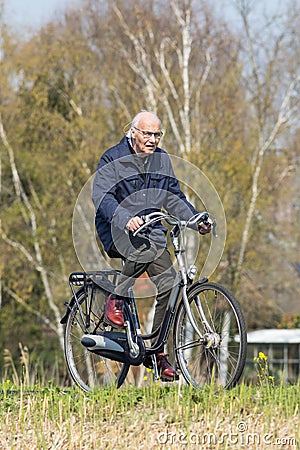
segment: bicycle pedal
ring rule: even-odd
[[[161,376],[160,379],[162,382],[171,382],[178,381],[179,379],[179,375],[177,374],[173,377]]]

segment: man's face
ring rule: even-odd
[[[153,153],[157,147],[160,139],[160,132],[161,134],[160,124],[159,120],[151,114],[145,112],[145,113],[141,115],[136,126],[131,128],[131,132],[132,146],[135,152],[140,156],[146,156]]]

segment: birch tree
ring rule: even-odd
[[[255,215],[258,198],[263,195],[261,175],[267,152],[272,146],[276,145],[276,139],[295,124],[300,115],[299,101],[300,87],[300,79],[299,66],[294,68],[290,67],[291,73],[289,81],[283,79],[281,84],[278,78],[278,73],[283,73],[279,70],[283,51],[287,51],[286,43],[288,34],[282,33],[274,36],[275,31],[271,30],[274,44],[270,49],[270,41],[263,47],[257,40],[249,21],[251,10],[250,2],[240,1],[238,5],[242,20],[245,39],[245,49],[247,53],[249,70],[246,74],[245,84],[249,90],[249,98],[251,103],[255,128],[252,159],[251,163],[252,175],[251,192],[247,209],[235,274],[235,283],[239,285],[248,244],[251,237],[251,227]],[[295,167],[290,166],[280,174],[280,180],[275,180],[275,185],[282,182]],[[264,54],[264,72],[259,61],[262,50]],[[270,23],[275,27],[275,17]],[[266,28],[263,29],[265,39]]]
[[[127,62],[135,75],[143,81],[146,107],[151,110],[160,111],[169,124],[172,135],[175,139],[178,155],[184,157],[190,154],[195,136],[192,136],[191,123],[193,112],[192,97],[194,93],[191,88],[191,57],[193,38],[191,29],[192,25],[192,2],[189,1],[180,6],[178,1],[171,0],[168,5],[173,24],[170,28],[170,32],[165,32],[158,40],[154,21],[147,20],[146,16],[138,32],[134,31],[128,22],[127,17],[115,1],[112,7],[114,12],[118,18],[121,29],[131,45],[122,47],[121,55]],[[207,80],[211,65],[210,51],[208,47],[205,52],[205,64],[197,68],[198,74],[198,79],[193,81],[198,101],[202,90]],[[152,7],[154,2],[149,2]],[[133,54],[129,51],[133,48]]]

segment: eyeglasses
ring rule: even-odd
[[[152,135],[154,136],[155,140],[159,140],[162,137],[163,133],[162,131],[157,132],[153,132],[141,130],[136,127],[132,127],[136,130],[142,134],[144,139],[150,139]]]

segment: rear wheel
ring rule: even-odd
[[[188,295],[189,304],[196,323],[202,336],[197,335],[189,320],[183,301],[180,303],[175,321],[174,336],[174,349],[177,363],[185,380],[196,388],[200,388],[206,384],[214,383],[229,388],[234,386],[241,377],[245,365],[247,344],[246,327],[242,312],[238,302],[230,292],[219,284],[209,282],[192,286]]]
[[[114,384],[118,387],[124,382],[129,369],[130,365],[114,361],[93,353],[81,344],[81,339],[84,334],[95,334],[104,330],[103,318],[104,304],[109,293],[99,287],[93,290],[92,302],[89,297],[91,294],[88,289],[83,289],[76,294],[79,306],[75,302],[68,317],[65,330],[64,343],[65,356],[69,372],[74,382],[83,390],[87,392],[91,392],[95,389],[101,387],[108,387]],[[105,330],[109,329],[106,325]]]

